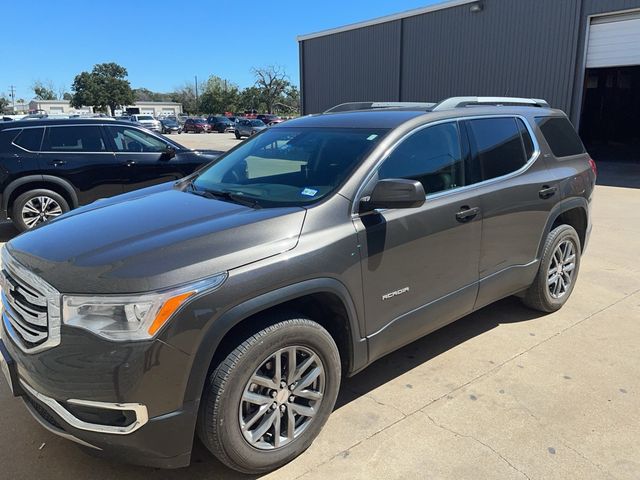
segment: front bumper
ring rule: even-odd
[[[114,351],[113,345],[105,342],[114,355],[110,362],[86,344],[86,339],[75,338],[56,347],[36,354],[23,353],[12,341],[2,324],[0,344],[2,370],[12,389],[14,396],[22,398],[28,410],[46,430],[84,446],[88,453],[135,464],[163,468],[177,468],[189,465],[199,401],[183,403],[183,391],[177,390],[175,374],[169,372],[165,362],[165,372],[153,372],[153,363],[169,360],[165,353],[159,352],[153,342],[137,352],[129,349],[125,356],[134,364],[145,365],[142,369],[127,372],[130,364]],[[175,408],[155,401],[162,394],[152,385],[157,381],[163,384],[164,396],[171,398]],[[84,370],[78,363],[74,350],[87,361]],[[164,347],[170,351],[177,351],[171,347]]]

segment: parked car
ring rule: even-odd
[[[0,181],[1,206],[0,219],[11,219],[19,230],[27,230],[77,207],[105,197],[183,177],[217,156],[190,150],[177,143],[168,140],[130,122],[107,119],[86,119],[54,120],[42,119],[13,122],[0,125],[0,165],[4,173]]]
[[[259,120],[263,121],[264,124],[268,126],[272,124],[280,123],[283,121],[278,115],[270,114],[260,114],[255,117]]]
[[[182,131],[185,133],[193,132],[196,133],[211,133],[211,125],[207,123],[206,119],[198,118],[187,118],[184,124]]]
[[[162,123],[151,115],[135,114],[130,116],[132,121],[136,122],[150,130],[158,133],[162,133]]]
[[[287,463],[309,447],[333,410],[343,374],[350,376],[390,352],[505,296],[519,295],[529,307],[546,313],[560,309],[573,292],[591,228],[589,211],[596,178],[595,166],[566,116],[540,100],[464,98],[443,100],[431,110],[394,109],[305,116],[266,130],[189,177],[97,202],[13,239],[3,248],[3,370],[15,396],[22,396],[31,414],[54,432],[83,444],[89,451],[157,467],[188,466],[195,433],[222,463],[245,473],[260,474]],[[54,144],[76,148],[75,141]],[[23,141],[34,143],[33,131]]]
[[[248,137],[260,132],[266,128],[266,126],[261,120],[253,119],[242,119],[237,122],[235,128],[235,135],[237,139],[241,139],[243,136]]]
[[[166,134],[179,134],[182,132],[182,128],[179,123],[172,119],[164,118],[160,120],[162,129],[161,133]]]
[[[211,127],[212,130],[220,133],[229,132],[233,132],[235,129],[235,123],[227,117],[223,116],[218,116],[212,115],[207,118],[207,122]]]

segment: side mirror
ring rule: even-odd
[[[426,195],[422,184],[418,180],[396,179],[387,179],[378,181],[369,197],[364,197],[360,202],[360,213],[367,212],[377,209],[399,209],[420,207],[424,204]]]
[[[165,160],[169,160],[175,157],[176,155],[176,151],[174,147],[170,145],[167,145],[165,150],[162,155],[162,159]]]

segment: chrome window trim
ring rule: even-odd
[[[436,199],[461,192],[483,187],[494,183],[512,178],[526,172],[535,162],[539,157],[541,152],[539,143],[529,122],[525,116],[517,114],[489,114],[491,115],[462,116],[439,120],[420,125],[404,135],[393,143],[382,155],[366,176],[356,192],[352,206],[352,215],[359,216],[357,209],[363,190],[376,173],[381,165],[401,143],[414,134],[424,129],[441,124],[469,120],[499,118],[516,118],[522,120],[531,138],[534,148],[533,154],[520,169],[514,171],[502,176],[481,181],[476,183],[431,194],[426,194],[425,198],[428,200]]]
[[[24,282],[32,286],[46,298],[47,310],[48,337],[43,343],[32,348],[25,346],[8,318],[7,313],[3,311],[2,318],[4,329],[11,338],[13,343],[22,351],[27,354],[34,354],[58,346],[61,341],[61,335],[60,331],[61,327],[61,296],[60,292],[15,260],[10,254],[4,246],[2,249],[2,269],[7,271],[18,281]]]
[[[147,407],[139,403],[121,403],[101,402],[84,400],[72,399],[67,400],[67,403],[80,406],[84,406],[92,408],[116,411],[133,411],[136,416],[135,421],[126,427],[96,424],[86,422],[76,417],[68,410],[56,400],[37,391],[20,378],[19,383],[27,392],[40,402],[53,410],[61,419],[74,428],[81,430],[99,433],[121,435],[131,434],[146,424],[149,420]]]

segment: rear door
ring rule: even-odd
[[[550,211],[557,200],[557,186],[539,153],[539,148],[528,122],[523,118],[512,116],[469,119],[464,122],[471,148],[471,166],[481,176],[482,184],[478,191],[484,216],[483,222],[481,252],[479,264],[480,285],[476,308],[483,306],[507,295],[518,292],[530,284],[538,268],[536,259],[539,243]]]
[[[169,143],[156,136],[137,128],[120,125],[110,125],[105,127],[117,161],[124,173],[123,187],[125,192],[181,178],[184,176],[183,166],[178,159],[169,157],[166,152]]]
[[[80,206],[100,198],[109,197],[123,192],[124,170],[116,159],[114,152],[110,150],[102,129],[101,125],[51,125],[46,127],[42,148],[39,158],[42,175],[51,175],[65,179],[75,187]]]

